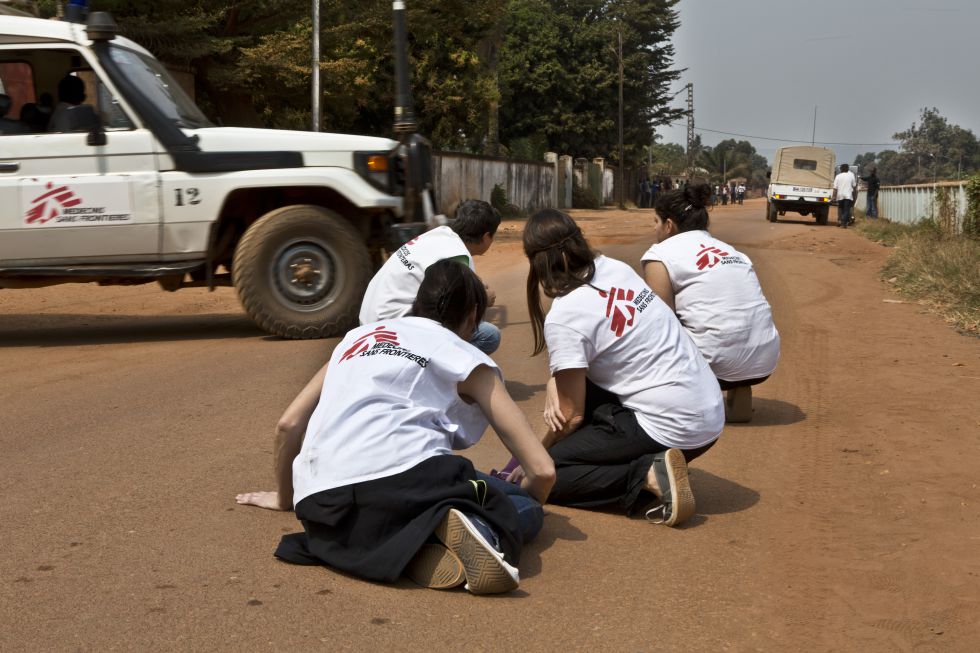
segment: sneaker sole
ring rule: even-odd
[[[458,510],[452,508],[436,529],[435,535],[461,562],[465,573],[467,590],[474,594],[491,594],[507,592],[517,588],[519,583],[518,570],[502,560],[502,555],[494,550],[476,533]]]
[[[421,586],[433,589],[447,589],[457,587],[466,581],[464,568],[458,557],[446,547],[440,544],[424,544],[410,562],[404,571],[404,575],[417,584]]]
[[[666,452],[664,460],[667,474],[669,479],[671,492],[671,513],[669,517],[664,523],[668,526],[675,526],[689,519],[695,512],[695,499],[690,485],[686,461],[682,452],[676,449],[671,449]]]

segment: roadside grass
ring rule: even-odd
[[[857,223],[858,231],[868,238],[894,248],[881,272],[882,277],[892,284],[899,293],[928,307],[964,333],[980,337],[980,241],[960,236],[944,236],[933,222],[924,221],[911,226],[892,223],[882,219],[873,220],[863,219]]]

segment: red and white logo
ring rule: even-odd
[[[729,253],[716,247],[705,246],[702,244],[701,249],[698,253],[696,263],[698,270],[710,269],[719,263],[723,257],[729,256]]]
[[[373,331],[358,338],[354,343],[343,355],[340,362],[346,361],[368,350],[373,344],[384,342],[398,346],[397,334],[393,331],[389,330],[384,326],[379,326]]]
[[[606,309],[606,317],[611,319],[610,327],[617,337],[621,337],[626,328],[633,325],[636,313],[636,306],[632,303],[636,293],[631,289],[627,290],[614,288],[607,291],[599,291],[600,296],[608,299]]]
[[[25,224],[43,224],[61,215],[61,209],[75,207],[83,202],[67,185],[55,187],[49,180],[45,188],[46,192],[36,197],[31,201],[31,205],[25,215]]]

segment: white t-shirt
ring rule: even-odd
[[[482,364],[497,370],[493,360],[433,320],[411,316],[365,325],[352,329],[334,349],[325,378],[320,400],[309,422],[301,450],[293,463],[294,505],[313,493],[398,474],[433,456],[448,454],[454,449],[466,448],[478,441],[489,424],[479,406],[462,401],[456,387]]]
[[[857,182],[854,174],[849,170],[846,172],[842,172],[835,176],[833,187],[837,192],[837,199],[855,199],[854,192],[857,186]]]
[[[464,257],[472,270],[473,261],[461,238],[448,226],[442,226],[431,230],[408,242],[389,257],[370,282],[364,296],[359,315],[359,322],[363,324],[408,315],[428,266],[442,259]]]
[[[674,294],[675,312],[719,379],[737,381],[766,377],[774,371],[780,355],[780,338],[772,319],[771,309],[763,294],[750,259],[727,244],[714,238],[705,230],[680,233],[650,247],[642,257],[642,262],[659,261],[666,267]]]
[[[544,334],[549,353],[551,373],[567,369],[587,368],[587,377],[598,386],[615,394],[626,407],[634,411],[639,424],[650,437],[667,446],[690,449],[708,444],[718,437],[724,425],[724,407],[718,382],[691,339],[667,306],[651,291],[633,269],[622,262],[600,255],[595,261],[596,271],[591,283],[555,299],[545,321]]]

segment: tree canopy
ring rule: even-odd
[[[440,148],[477,152],[496,151],[498,142],[510,153],[537,158],[546,148],[578,156],[616,156],[618,96],[617,36],[621,33],[623,45],[625,139],[628,162],[641,163],[655,126],[675,119],[684,112],[667,107],[668,87],[681,74],[672,67],[673,50],[669,40],[678,23],[674,0],[412,0],[407,3],[412,86],[420,129]],[[207,114],[221,124],[305,129],[310,125],[311,23],[309,0],[167,0],[96,0],[92,9],[112,12],[124,35],[142,44],[168,65],[194,73],[197,99]],[[323,127],[332,131],[390,135],[394,92],[392,20],[390,0],[321,0],[321,55]],[[60,2],[41,0],[38,4],[44,15],[54,15]]]
[[[934,108],[922,108],[919,122],[914,122],[908,129],[895,133],[893,138],[901,142],[900,151],[886,150],[878,153],[868,152],[857,157],[855,163],[861,166],[862,176],[874,164],[877,168],[881,183],[889,185],[924,183],[940,180],[963,179],[976,173],[980,168],[980,144],[972,131],[951,124]]]

